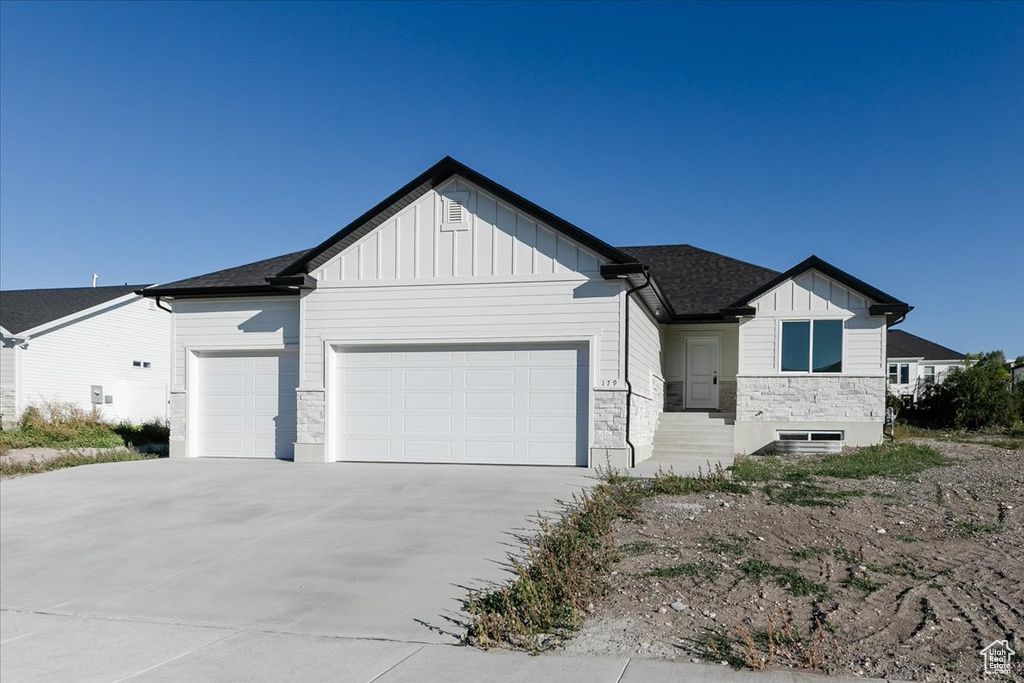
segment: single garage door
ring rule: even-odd
[[[296,434],[296,404],[295,389],[298,383],[298,353],[260,352],[209,354],[200,359],[199,447],[201,456],[234,457],[291,458]]]
[[[530,345],[485,345],[348,348],[339,353],[339,440],[341,460],[586,466],[589,370],[586,349],[581,345]]]

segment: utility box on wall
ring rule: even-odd
[[[103,388],[101,385],[91,385],[91,403],[95,405],[100,405],[104,403],[104,399]]]

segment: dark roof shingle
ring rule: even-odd
[[[234,288],[239,287],[262,287],[267,286],[267,278],[275,276],[283,269],[308,252],[308,249],[242,265],[160,285],[154,288],[154,292],[161,290],[202,289],[216,287]]]
[[[714,316],[737,299],[778,276],[780,272],[684,244],[680,245],[665,245],[621,247],[621,251],[650,266],[653,277],[679,316]]]
[[[0,292],[0,326],[12,334],[17,334],[44,324],[116,299],[149,285],[123,285],[119,286],[48,289],[10,290]]]
[[[887,334],[887,358],[922,358],[926,360],[963,360],[966,355],[902,330],[889,330]]]

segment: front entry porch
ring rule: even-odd
[[[734,323],[716,323],[712,324],[677,324],[664,327],[665,399],[665,412],[684,412],[688,411],[734,413],[736,406],[736,377],[738,369],[738,325]]]

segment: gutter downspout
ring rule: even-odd
[[[157,296],[155,299],[156,306],[161,309],[169,313],[173,313],[172,309],[162,304],[161,297]]]
[[[636,292],[651,285],[651,276],[649,267],[643,266],[642,272],[645,278],[643,283],[626,290],[624,316],[625,322],[624,339],[624,355],[625,365],[623,375],[627,390],[626,399],[626,417],[625,421],[626,435],[626,441],[630,454],[629,459],[631,468],[635,467],[635,446],[630,439],[631,419],[631,402],[633,391],[629,376],[629,297]]]

